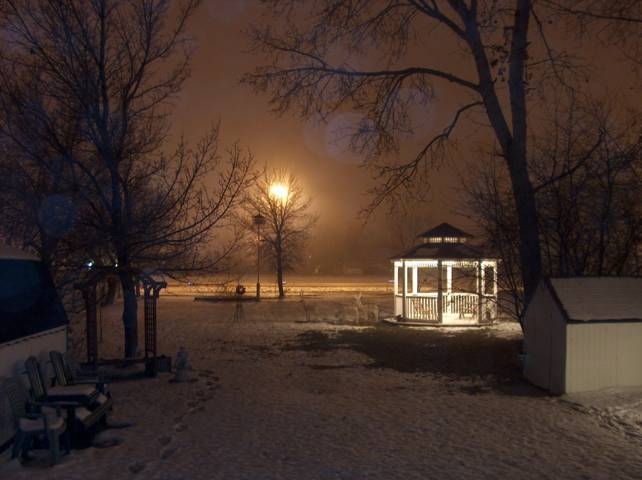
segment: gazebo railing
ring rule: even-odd
[[[442,308],[443,316],[450,319],[457,318],[475,318],[478,314],[479,298],[477,294],[473,293],[444,293],[442,296]],[[437,293],[431,292],[429,293],[422,293],[405,296],[406,303],[405,314],[406,318],[415,320],[438,321],[439,317],[437,305]],[[482,298],[482,321],[489,315],[493,319],[496,315],[496,307],[493,295],[484,295]],[[398,304],[397,311],[401,311],[401,302],[403,302],[403,296],[397,295],[395,300]]]
[[[478,295],[469,293],[453,293],[444,295],[444,313],[453,314],[460,317],[473,316],[477,316],[478,304]]]
[[[407,305],[406,311],[408,318],[423,320],[438,320],[437,297],[435,296],[418,296],[414,297],[406,297]]]

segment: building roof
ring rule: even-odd
[[[426,243],[417,245],[393,258],[398,259],[446,259],[450,260],[471,259],[476,260],[484,257],[481,250],[467,244],[459,243]]]
[[[631,320],[642,320],[642,277],[573,277],[569,278],[552,278],[548,282],[553,293],[566,316],[567,321],[596,322]]]
[[[418,235],[417,234],[417,238],[444,237],[469,238],[473,236],[447,223],[443,223],[437,226]]]
[[[10,246],[1,242],[0,243],[0,259],[30,260],[39,261],[39,259],[36,255],[32,253],[13,246]]]
[[[54,284],[48,268],[43,262],[26,258],[0,258],[0,344],[66,325],[68,321],[64,308]]]

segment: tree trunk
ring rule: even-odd
[[[277,281],[279,293],[279,298],[284,298],[285,296],[283,282],[283,253],[279,243],[277,250],[276,261],[277,265]]]
[[[541,273],[541,257],[539,233],[535,195],[528,173],[527,146],[527,110],[525,69],[528,56],[528,33],[530,14],[533,3],[529,0],[516,0],[509,66],[509,75],[508,86],[510,94],[511,118],[513,129],[511,142],[504,145],[518,217],[520,243],[519,248],[523,280],[525,305],[527,305],[537,286]]]
[[[137,299],[135,289],[135,283],[131,274],[127,272],[121,271],[119,275],[123,292],[123,313],[122,317],[124,329],[125,347],[125,358],[135,358],[138,348]]]
[[[111,275],[106,278],[107,290],[106,294],[101,303],[103,305],[112,305],[114,304],[117,292],[118,279]]]
[[[515,150],[510,150],[508,160],[509,170],[518,218],[519,230],[519,251],[524,291],[525,306],[537,287],[541,274],[541,256],[538,224],[534,191],[527,172],[527,162],[519,153],[515,156]]]
[[[487,115],[503,153],[509,171],[518,218],[519,232],[519,250],[525,300],[526,304],[534,292],[541,273],[541,257],[535,195],[528,173],[527,150],[527,112],[525,70],[528,42],[528,27],[532,2],[528,0],[516,0],[516,4],[510,54],[508,87],[510,92],[510,104],[512,133],[495,89],[495,84],[478,25],[471,19],[467,25],[468,43],[473,54],[479,77],[479,91],[484,103]]]

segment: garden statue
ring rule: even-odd
[[[191,366],[189,360],[187,351],[184,347],[180,347],[176,355],[175,366],[174,364],[176,377],[174,379],[178,382],[185,382],[189,381],[189,370],[191,370]]]

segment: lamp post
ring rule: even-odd
[[[265,217],[259,213],[253,217],[253,224],[257,226],[257,275],[256,292],[256,296],[257,300],[260,300],[260,231],[261,225],[265,224]]]

